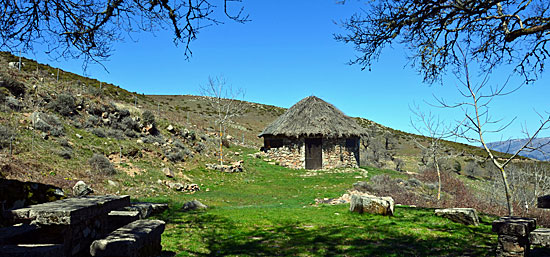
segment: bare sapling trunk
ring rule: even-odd
[[[476,144],[480,144],[493,164],[498,170],[501,176],[505,193],[506,203],[509,216],[513,216],[514,212],[513,201],[506,166],[523,151],[539,151],[542,146],[536,146],[532,145],[533,140],[537,137],[540,132],[549,128],[550,114],[546,118],[539,114],[540,118],[540,125],[531,135],[524,130],[527,140],[510,156],[505,158],[495,156],[493,152],[487,145],[485,139],[485,134],[496,133],[500,133],[510,125],[513,120],[501,126],[502,120],[492,118],[489,113],[489,104],[498,96],[504,96],[512,93],[519,89],[521,85],[511,90],[506,90],[506,83],[502,86],[491,87],[487,85],[489,78],[488,72],[478,85],[471,82],[466,56],[460,48],[463,58],[460,71],[456,75],[461,84],[458,88],[459,94],[468,100],[453,104],[449,104],[441,99],[436,98],[441,107],[452,108],[460,108],[464,113],[464,119],[458,123],[453,131],[454,135]]]

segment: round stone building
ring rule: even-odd
[[[345,115],[334,106],[315,96],[311,96],[303,99],[294,105],[261,132],[258,137],[264,137],[264,145],[263,149],[271,159],[283,166],[295,169],[326,169],[342,167],[359,167],[359,148],[361,136],[366,134],[365,130],[353,119]]]

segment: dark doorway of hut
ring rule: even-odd
[[[305,154],[305,163],[306,169],[321,169],[322,167],[322,139],[320,138],[306,138],[305,141],[305,145],[306,149]]]

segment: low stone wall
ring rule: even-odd
[[[39,204],[58,200],[64,198],[65,196],[61,188],[50,185],[33,182],[24,182],[16,180],[0,179],[0,212],[13,209],[25,207],[34,204]]]

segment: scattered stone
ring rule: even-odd
[[[136,142],[138,144],[143,144],[144,143],[142,139],[137,139]]]
[[[172,133],[175,133],[175,129],[171,124],[166,128],[167,130],[168,131]]]
[[[94,192],[92,188],[88,186],[85,182],[81,181],[79,181],[73,186],[72,191],[73,189],[73,195],[78,196],[85,196],[93,193]]]
[[[162,170],[165,176],[171,178],[175,177],[174,176],[174,175],[173,171],[170,168],[166,167],[164,168],[162,169],[164,170]]]
[[[49,139],[49,137],[48,133],[44,132],[42,132],[41,135],[42,139],[47,140]]]
[[[449,219],[455,222],[460,223],[465,225],[469,225],[478,226],[479,224],[479,219],[476,210],[472,208],[450,208],[446,209],[439,209],[435,210],[435,215]]]
[[[350,211],[354,212],[363,213],[367,213],[385,215],[389,215],[393,216],[394,210],[394,202],[393,198],[389,197],[379,197],[363,195],[352,195],[350,203]]]
[[[84,137],[82,135],[78,134],[74,135],[79,139],[82,139]]]
[[[153,142],[153,145],[158,147],[159,145],[160,147],[160,143],[158,142]]]
[[[232,136],[228,135],[227,135],[226,139],[228,140],[232,140],[234,138]]]
[[[208,207],[197,200],[193,200],[185,203],[182,208],[182,211],[189,211],[194,210],[207,209]]]
[[[243,169],[243,165],[244,161],[242,160],[234,162],[230,165],[210,164],[206,164],[206,167],[213,170],[216,170],[229,173],[241,172],[245,169]]]
[[[118,183],[111,180],[108,180],[107,182],[109,186],[114,187],[118,187]]]
[[[178,191],[182,191],[184,187],[184,185],[180,183],[175,182],[171,182],[169,180],[166,184],[169,188],[174,189]]]
[[[161,235],[165,228],[165,222],[158,220],[137,220],[118,229],[109,234],[106,238],[94,241],[90,246],[90,256],[128,256],[132,257],[145,256],[156,256],[160,254],[162,248],[160,244],[161,240]]]

